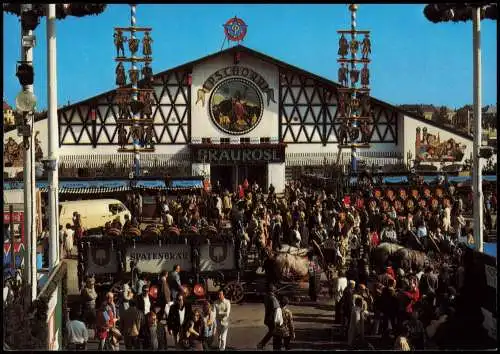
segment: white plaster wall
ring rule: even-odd
[[[407,151],[410,151],[414,160],[415,156],[416,128],[419,127],[422,129],[427,126],[428,133],[436,135],[439,133],[441,142],[453,138],[455,141],[465,145],[466,147],[462,161],[457,161],[452,163],[463,163],[470,155],[472,153],[473,141],[462,137],[442,129],[429,124],[427,124],[407,116],[405,116],[404,123],[404,155],[406,159]],[[432,164],[439,167],[441,162],[423,162],[426,164]]]
[[[212,137],[235,137],[235,135],[228,134],[219,129],[213,122],[210,117],[209,108],[209,100],[213,89],[205,95],[205,104],[203,107],[201,101],[196,104],[197,93],[207,78],[213,74],[218,70],[229,66],[233,66],[233,57],[230,53],[199,64],[194,67],[192,72],[191,101],[192,116],[191,125],[191,134],[192,138]],[[267,107],[267,97],[265,93],[261,92],[264,104],[264,110],[262,118],[260,122],[253,130],[246,134],[237,136],[238,139],[244,137],[254,138],[278,136],[278,115],[279,85],[278,68],[275,66],[253,57],[248,56],[243,53],[240,62],[239,66],[250,68],[262,76],[267,82],[270,88],[274,89],[274,98],[276,103],[271,102]]]
[[[285,187],[285,163],[268,163],[268,186],[272,183],[275,188],[275,193],[284,193]]]

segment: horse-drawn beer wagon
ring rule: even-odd
[[[222,235],[215,229],[209,226],[200,230],[193,227],[183,230],[173,227],[162,230],[155,225],[149,225],[142,230],[138,228],[132,227],[125,230],[111,229],[99,237],[86,237],[78,243],[79,254],[78,277],[81,285],[87,276],[93,276],[96,281],[96,287],[99,292],[111,290],[117,293],[123,284],[129,282],[139,273],[145,274],[155,286],[159,281],[159,275],[162,270],[172,271],[174,265],[181,265],[181,280],[189,295],[200,299],[207,295],[207,279],[214,279],[214,284],[223,284],[224,276],[222,272],[236,271],[236,251],[234,242],[227,235]]]

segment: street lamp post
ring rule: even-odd
[[[49,209],[50,213],[49,218],[50,231],[49,254],[49,268],[50,272],[59,263],[60,257],[60,249],[58,213],[58,170],[57,166],[58,154],[58,127],[57,104],[57,91],[56,34],[56,4],[47,4],[47,54],[48,58],[47,63],[48,83],[47,81],[48,104],[48,138],[49,142],[48,147],[48,157],[45,166],[49,173]]]
[[[24,185],[24,218],[25,246],[24,269],[24,284],[30,284],[26,288],[28,301],[27,305],[36,299],[37,293],[36,251],[36,246],[37,240],[35,224],[35,187],[34,160],[35,162],[33,129],[34,119],[33,109],[29,110],[23,106],[22,98],[16,99],[16,105],[19,110],[23,111],[23,132],[24,154],[23,159],[24,169],[23,173]],[[32,68],[33,60],[33,48],[35,43],[32,29],[28,28],[23,21],[23,17],[32,10],[32,4],[23,4],[20,13],[22,22],[21,33],[21,61],[25,64]],[[23,91],[20,95],[27,93],[33,94],[33,83],[27,85],[23,85]]]
[[[473,214],[474,222],[473,227],[475,239],[476,251],[483,252],[483,205],[482,180],[482,159],[478,156],[482,142],[482,121],[481,98],[481,60],[480,37],[480,7],[471,8],[473,20],[473,62],[474,70],[473,74],[474,88],[474,114],[475,118],[474,122],[473,161],[473,169],[472,173],[473,183]]]

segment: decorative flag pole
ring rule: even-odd
[[[342,87],[338,89],[339,94],[338,105],[338,112],[337,116],[341,123],[338,132],[339,143],[338,147],[337,166],[339,163],[341,154],[343,148],[351,148],[351,166],[354,173],[357,169],[357,163],[356,148],[370,148],[371,133],[373,129],[372,122],[372,112],[370,106],[369,70],[368,65],[371,61],[369,58],[371,51],[370,31],[356,29],[356,16],[358,8],[357,4],[352,4],[348,7],[351,12],[351,29],[336,31],[340,34],[338,55],[340,56],[337,60],[340,65],[338,72],[338,79]],[[365,35],[361,42],[357,39],[359,35]],[[361,48],[361,59],[356,55]],[[345,37],[350,35],[350,41]],[[360,70],[357,65],[363,65]]]
[[[134,177],[140,176],[140,152],[154,152],[152,106],[154,100],[150,97],[153,93],[152,82],[152,68],[150,67],[152,50],[151,45],[153,41],[150,35],[152,28],[142,27],[137,27],[136,4],[131,4],[130,27],[114,27],[114,43],[117,51],[115,60],[118,64],[115,71],[117,88],[117,102],[119,106],[118,135],[119,152],[134,153]],[[143,33],[142,41],[143,45],[142,52],[143,58],[137,54],[141,40],[137,37],[137,33]],[[124,64],[130,62],[132,67],[128,71],[130,83],[128,85]],[[126,58],[124,45],[127,41],[130,56]],[[136,64],[140,62],[145,63],[140,73]],[[131,136],[132,140],[132,147],[126,147]],[[131,32],[128,40],[122,33]],[[124,127],[130,127],[129,131]]]

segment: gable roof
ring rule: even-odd
[[[242,53],[246,53],[263,61],[271,63],[281,68],[299,73],[312,79],[322,84],[336,88],[342,88],[340,84],[302,69],[265,54],[241,45],[237,45],[214,53],[198,59],[152,75],[155,77],[161,76],[167,73],[182,70],[190,70],[198,64],[218,57],[225,54],[232,54],[236,52]],[[473,140],[472,136],[465,133],[428,120],[413,113],[407,111],[401,108],[375,98],[371,97],[373,103],[377,104],[398,112],[406,116],[424,123],[450,132],[468,140]],[[70,105],[58,109],[58,112],[63,109],[83,103],[92,101],[102,96],[112,93],[115,89],[108,91]],[[45,119],[47,115],[38,117],[36,120]]]

